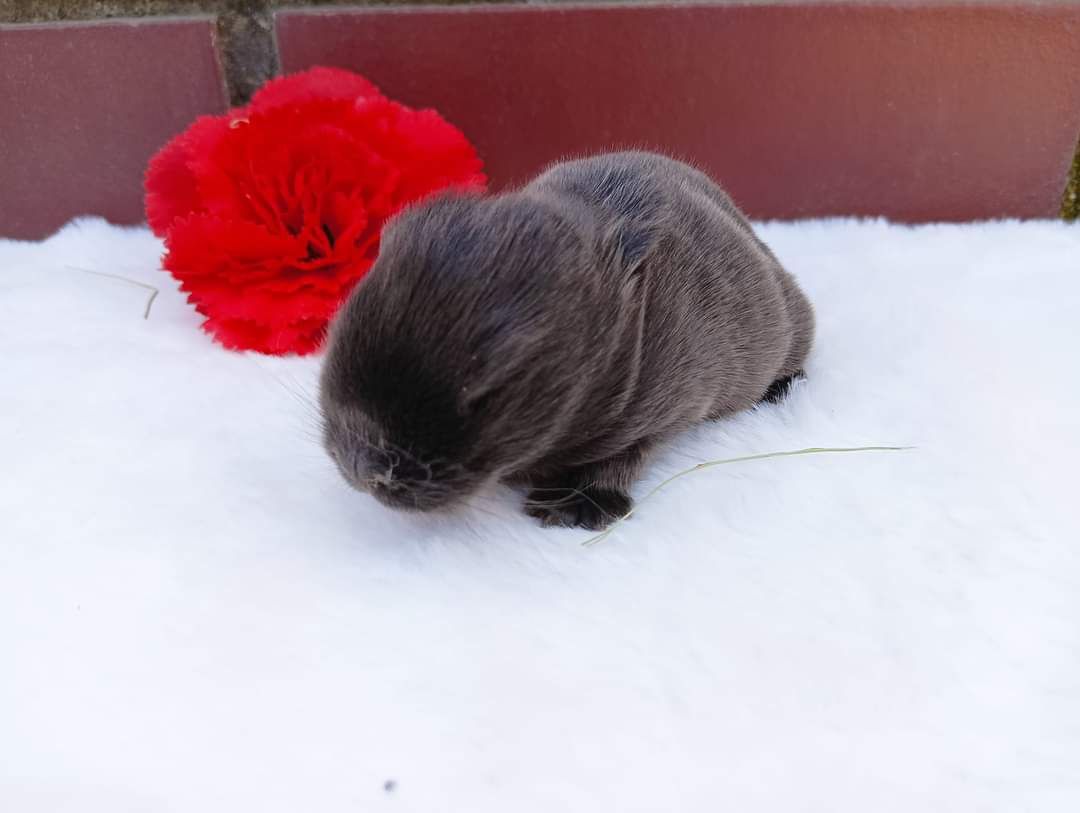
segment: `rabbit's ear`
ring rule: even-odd
[[[633,277],[658,243],[660,231],[654,222],[621,218],[608,228],[602,238],[602,251],[605,261],[618,268],[629,277]]]

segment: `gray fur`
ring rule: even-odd
[[[424,510],[458,505],[484,483],[497,478],[529,488],[526,510],[546,523],[602,527],[631,508],[628,493],[652,447],[705,420],[747,409],[777,391],[769,387],[800,372],[813,339],[814,319],[809,302],[722,189],[693,168],[660,155],[628,151],[556,164],[520,190],[490,197],[446,195],[409,209],[387,225],[377,263],[343,306],[332,327],[320,385],[326,445],[348,482],[396,507]]]

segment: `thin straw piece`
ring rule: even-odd
[[[674,481],[689,474],[727,464],[775,458],[820,454],[884,451],[902,451],[914,449],[914,446],[862,446],[860,447],[811,447],[795,450],[765,453],[703,462],[675,474],[661,482],[636,503],[630,511],[613,522],[607,529],[583,542],[583,546],[592,546],[606,538],[620,525],[632,516],[641,504],[647,501],[664,488]]]

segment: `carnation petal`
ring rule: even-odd
[[[270,80],[253,96],[250,107],[254,112],[287,105],[298,105],[318,100],[354,99],[381,95],[379,89],[363,77],[346,70],[327,67],[315,67],[302,72]]]
[[[240,285],[279,275],[283,267],[304,257],[304,248],[295,236],[274,234],[261,225],[240,221],[232,222],[209,214],[194,214],[174,221],[166,238],[167,253],[164,260],[165,269],[182,282],[189,282],[203,277],[220,278]]]
[[[168,142],[149,162],[144,178],[146,215],[148,224],[156,236],[164,237],[169,226],[175,218],[203,210],[197,179],[192,167],[194,157],[209,148],[229,127],[227,116],[205,116],[199,118],[186,130]]]

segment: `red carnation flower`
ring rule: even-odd
[[[416,111],[388,99],[363,78],[341,69],[318,68],[268,82],[248,105],[221,116],[200,118],[153,157],[146,174],[146,215],[152,231],[165,239],[164,267],[178,279],[189,300],[206,319],[202,327],[226,347],[276,354],[312,352],[320,346],[329,319],[375,259],[382,225],[405,205],[448,186],[482,189],[485,184],[481,161],[462,133],[431,110]]]

